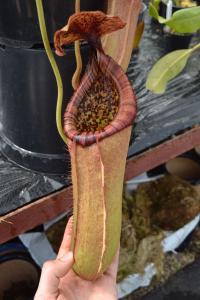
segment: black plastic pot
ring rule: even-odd
[[[167,8],[166,10],[167,7],[165,3],[161,1],[159,5],[159,15],[165,18],[166,18],[166,12]],[[177,6],[173,5],[172,9],[172,13],[173,13],[181,9],[185,8],[187,7]],[[199,7],[200,3],[200,0],[196,0],[198,1],[195,1]]]
[[[38,23],[38,19],[36,9],[35,0],[11,0],[7,1],[0,1],[0,44],[15,47],[26,47],[30,48],[32,45],[37,44],[42,42],[39,28]],[[55,31],[59,28],[63,27],[67,20],[70,15],[74,13],[75,0],[43,0],[46,23],[48,31],[50,41],[53,41],[53,35]],[[81,10],[104,10],[104,5],[105,1],[83,0],[85,1],[81,1]]]
[[[26,168],[36,171],[54,174],[64,174],[68,168],[67,162],[69,161],[66,154],[66,147],[58,134],[55,120],[57,91],[56,82],[49,62],[43,47],[36,9],[35,0],[11,0],[7,1],[0,1],[0,104],[1,108],[0,121],[1,150],[3,154],[16,163]],[[46,23],[50,42],[53,42],[53,35],[55,31],[65,25],[69,16],[74,13],[75,1],[57,0],[43,0]],[[66,48],[67,55],[63,58],[56,57],[57,62],[63,79],[64,91],[64,98],[63,111],[72,94],[71,79],[75,69],[75,58],[73,48]],[[81,10],[104,10],[105,1],[81,0]],[[82,46],[82,57],[85,66],[88,59],[88,45]]]
[[[55,119],[57,92],[56,82],[44,49],[21,49],[5,47],[0,49],[0,105],[1,109],[0,118],[0,134],[3,140],[2,147],[3,154],[16,163],[26,168],[38,171],[57,174],[66,172],[67,168],[66,146],[62,141],[57,131]],[[64,101],[63,108],[65,108],[67,103],[72,95],[71,78],[75,69],[75,61],[73,48],[67,48],[65,57],[56,57],[57,62],[63,79],[64,87]],[[82,46],[82,55],[85,65],[88,58],[88,45]]]
[[[0,245],[0,299],[33,299],[35,292],[37,288],[40,276],[40,270],[31,257],[28,251],[24,245],[17,239],[8,242]]]
[[[167,5],[163,2],[161,1],[159,5],[159,15],[165,18],[166,18]],[[181,9],[183,9],[183,7],[175,6],[173,4],[172,10],[172,14],[177,11]]]
[[[180,35],[172,33],[166,33],[165,36],[165,47],[167,52],[169,52],[180,49],[187,49],[189,47],[191,40],[193,36],[193,34],[188,34]]]
[[[188,48],[190,43],[193,36],[193,34],[183,34],[173,33],[168,30],[166,30],[166,26],[163,27],[163,28],[165,40],[165,44],[166,52],[169,52],[180,49],[186,49]],[[166,18],[166,12],[167,8],[166,4],[161,1],[160,4],[159,9],[159,13],[162,17]],[[179,10],[183,9],[183,7],[172,6],[172,13],[173,13]]]
[[[166,18],[167,6],[164,2],[161,1],[159,5],[159,15],[163,17],[164,18]],[[183,9],[187,7],[177,6],[173,5],[172,8],[172,14],[177,11]],[[199,6],[200,4],[200,0],[196,1],[197,5]]]

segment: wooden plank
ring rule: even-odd
[[[6,215],[1,218],[0,227],[0,243],[3,243],[17,236],[22,233],[48,221],[72,208],[72,187],[68,187],[61,190],[55,193],[53,193],[34,202],[30,204],[20,208]]]
[[[6,242],[22,233],[50,220],[72,207],[72,188],[68,187],[60,191],[42,198],[30,204],[16,210],[4,216],[3,217],[4,221],[0,223],[0,243]],[[200,144],[200,125],[174,138],[163,143],[128,160],[126,165],[125,180],[128,180],[165,162],[183,153],[192,149],[196,146]]]
[[[182,134],[175,137],[165,142],[136,156],[135,156],[127,161],[126,167],[125,180],[129,180],[134,177],[142,173],[160,165],[173,158],[194,148],[195,146],[200,145],[200,126],[196,126]]]

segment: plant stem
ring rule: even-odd
[[[42,0],[35,0],[36,4],[39,22],[40,29],[45,49],[49,60],[55,76],[57,85],[57,90],[58,92],[57,96],[56,115],[56,123],[58,131],[64,143],[67,143],[67,139],[64,133],[62,125],[62,116],[61,118],[62,112],[63,91],[63,86],[62,81],[59,70],[52,52],[48,38],[45,21]]]

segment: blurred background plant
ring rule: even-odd
[[[160,6],[162,1],[158,0],[153,0],[149,5],[149,15],[162,25],[166,26],[167,30],[172,34],[185,35],[196,33],[200,28],[200,7],[193,1],[181,1],[181,0],[166,2],[167,8],[168,10],[169,4],[175,7],[175,6],[179,5],[179,9],[170,15],[167,11],[166,13],[166,17],[160,16]],[[167,85],[169,81],[182,72],[186,65],[188,60],[193,53],[200,48],[200,43],[199,43],[188,49],[181,49],[173,51],[164,56],[158,60],[150,71],[147,78],[146,84],[146,88],[151,91],[155,93],[160,94],[164,93]]]

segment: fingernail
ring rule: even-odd
[[[71,251],[69,252],[58,259],[64,262],[66,262],[73,259],[73,254]]]

